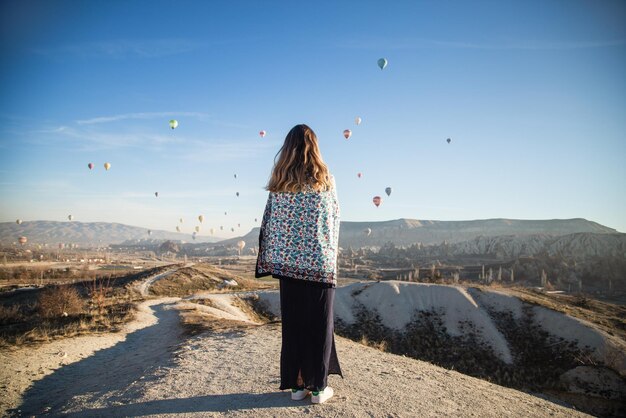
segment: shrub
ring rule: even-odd
[[[42,291],[38,298],[38,311],[40,316],[46,318],[59,317],[83,313],[84,309],[84,301],[78,292],[74,287],[65,285],[60,285],[47,288]]]
[[[91,301],[91,305],[93,309],[95,309],[100,316],[106,314],[107,310],[107,299],[112,292],[112,287],[110,283],[110,278],[108,279],[95,279],[90,283],[88,287],[88,291]]]

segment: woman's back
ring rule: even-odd
[[[297,192],[270,192],[261,227],[261,237],[265,244],[260,246],[259,261],[257,265],[257,274],[263,275],[263,273],[321,282],[336,286],[338,238],[339,234],[339,205],[333,181],[333,187],[324,191],[316,191],[310,188]]]

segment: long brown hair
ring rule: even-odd
[[[267,189],[272,192],[298,192],[308,185],[317,191],[329,190],[332,186],[328,168],[323,161],[318,145],[317,137],[312,129],[303,123],[293,127],[287,135],[283,145],[276,155],[274,165]]]

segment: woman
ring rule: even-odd
[[[307,125],[301,124],[292,128],[277,156],[267,188],[269,195],[262,222],[259,240],[259,250],[256,268],[256,277],[271,275],[280,280],[280,293],[282,326],[281,373],[281,390],[291,389],[292,400],[301,400],[311,394],[312,403],[323,403],[334,395],[333,389],[327,385],[328,374],[341,374],[334,343],[333,303],[336,283],[339,222],[339,208],[334,181],[322,159],[315,133]]]

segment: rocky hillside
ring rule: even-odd
[[[552,236],[543,234],[519,236],[504,236],[488,237],[482,236],[467,241],[451,244],[444,244],[420,247],[420,253],[426,255],[452,255],[456,256],[473,255],[492,255],[499,259],[510,259],[528,256],[542,255],[566,257],[570,259],[584,259],[592,257],[619,257],[626,258],[626,234],[620,233],[609,234],[603,233],[576,233],[562,236]]]
[[[612,306],[610,312],[597,308],[583,309],[555,299],[549,303],[536,299],[522,299],[504,289],[495,289],[386,281],[353,284],[336,289],[334,307],[336,330],[339,334],[393,353],[427,361],[499,384],[531,391],[548,393],[588,410],[589,406],[602,407],[593,411],[602,415],[620,415],[624,410],[620,400],[626,396],[626,382],[623,377],[626,373],[626,343],[617,329],[623,328],[623,308]],[[277,291],[259,293],[260,305],[276,316],[280,315],[280,301]]]
[[[350,246],[354,248],[369,246],[380,246],[388,242],[392,242],[396,245],[409,245],[417,242],[424,244],[456,243],[464,241],[472,240],[478,237],[489,237],[510,235],[517,236],[527,236],[540,234],[558,236],[580,233],[594,233],[607,234],[619,232],[614,229],[581,218],[573,219],[533,220],[497,219],[462,221],[441,221],[402,219],[382,222],[341,222],[340,243],[342,247]],[[372,232],[367,235],[368,228]]]
[[[149,236],[148,229],[115,223],[97,222],[80,222],[34,221],[25,221],[19,225],[14,222],[8,222],[0,223],[0,244],[10,244],[16,242],[21,235],[27,237],[30,243],[51,245],[61,243],[68,243],[95,246],[99,245],[118,244],[128,241],[133,241],[149,239],[156,240],[169,240],[192,241],[191,233],[181,233],[158,230],[151,231]],[[209,237],[198,236],[196,241],[204,242],[216,241]]]

